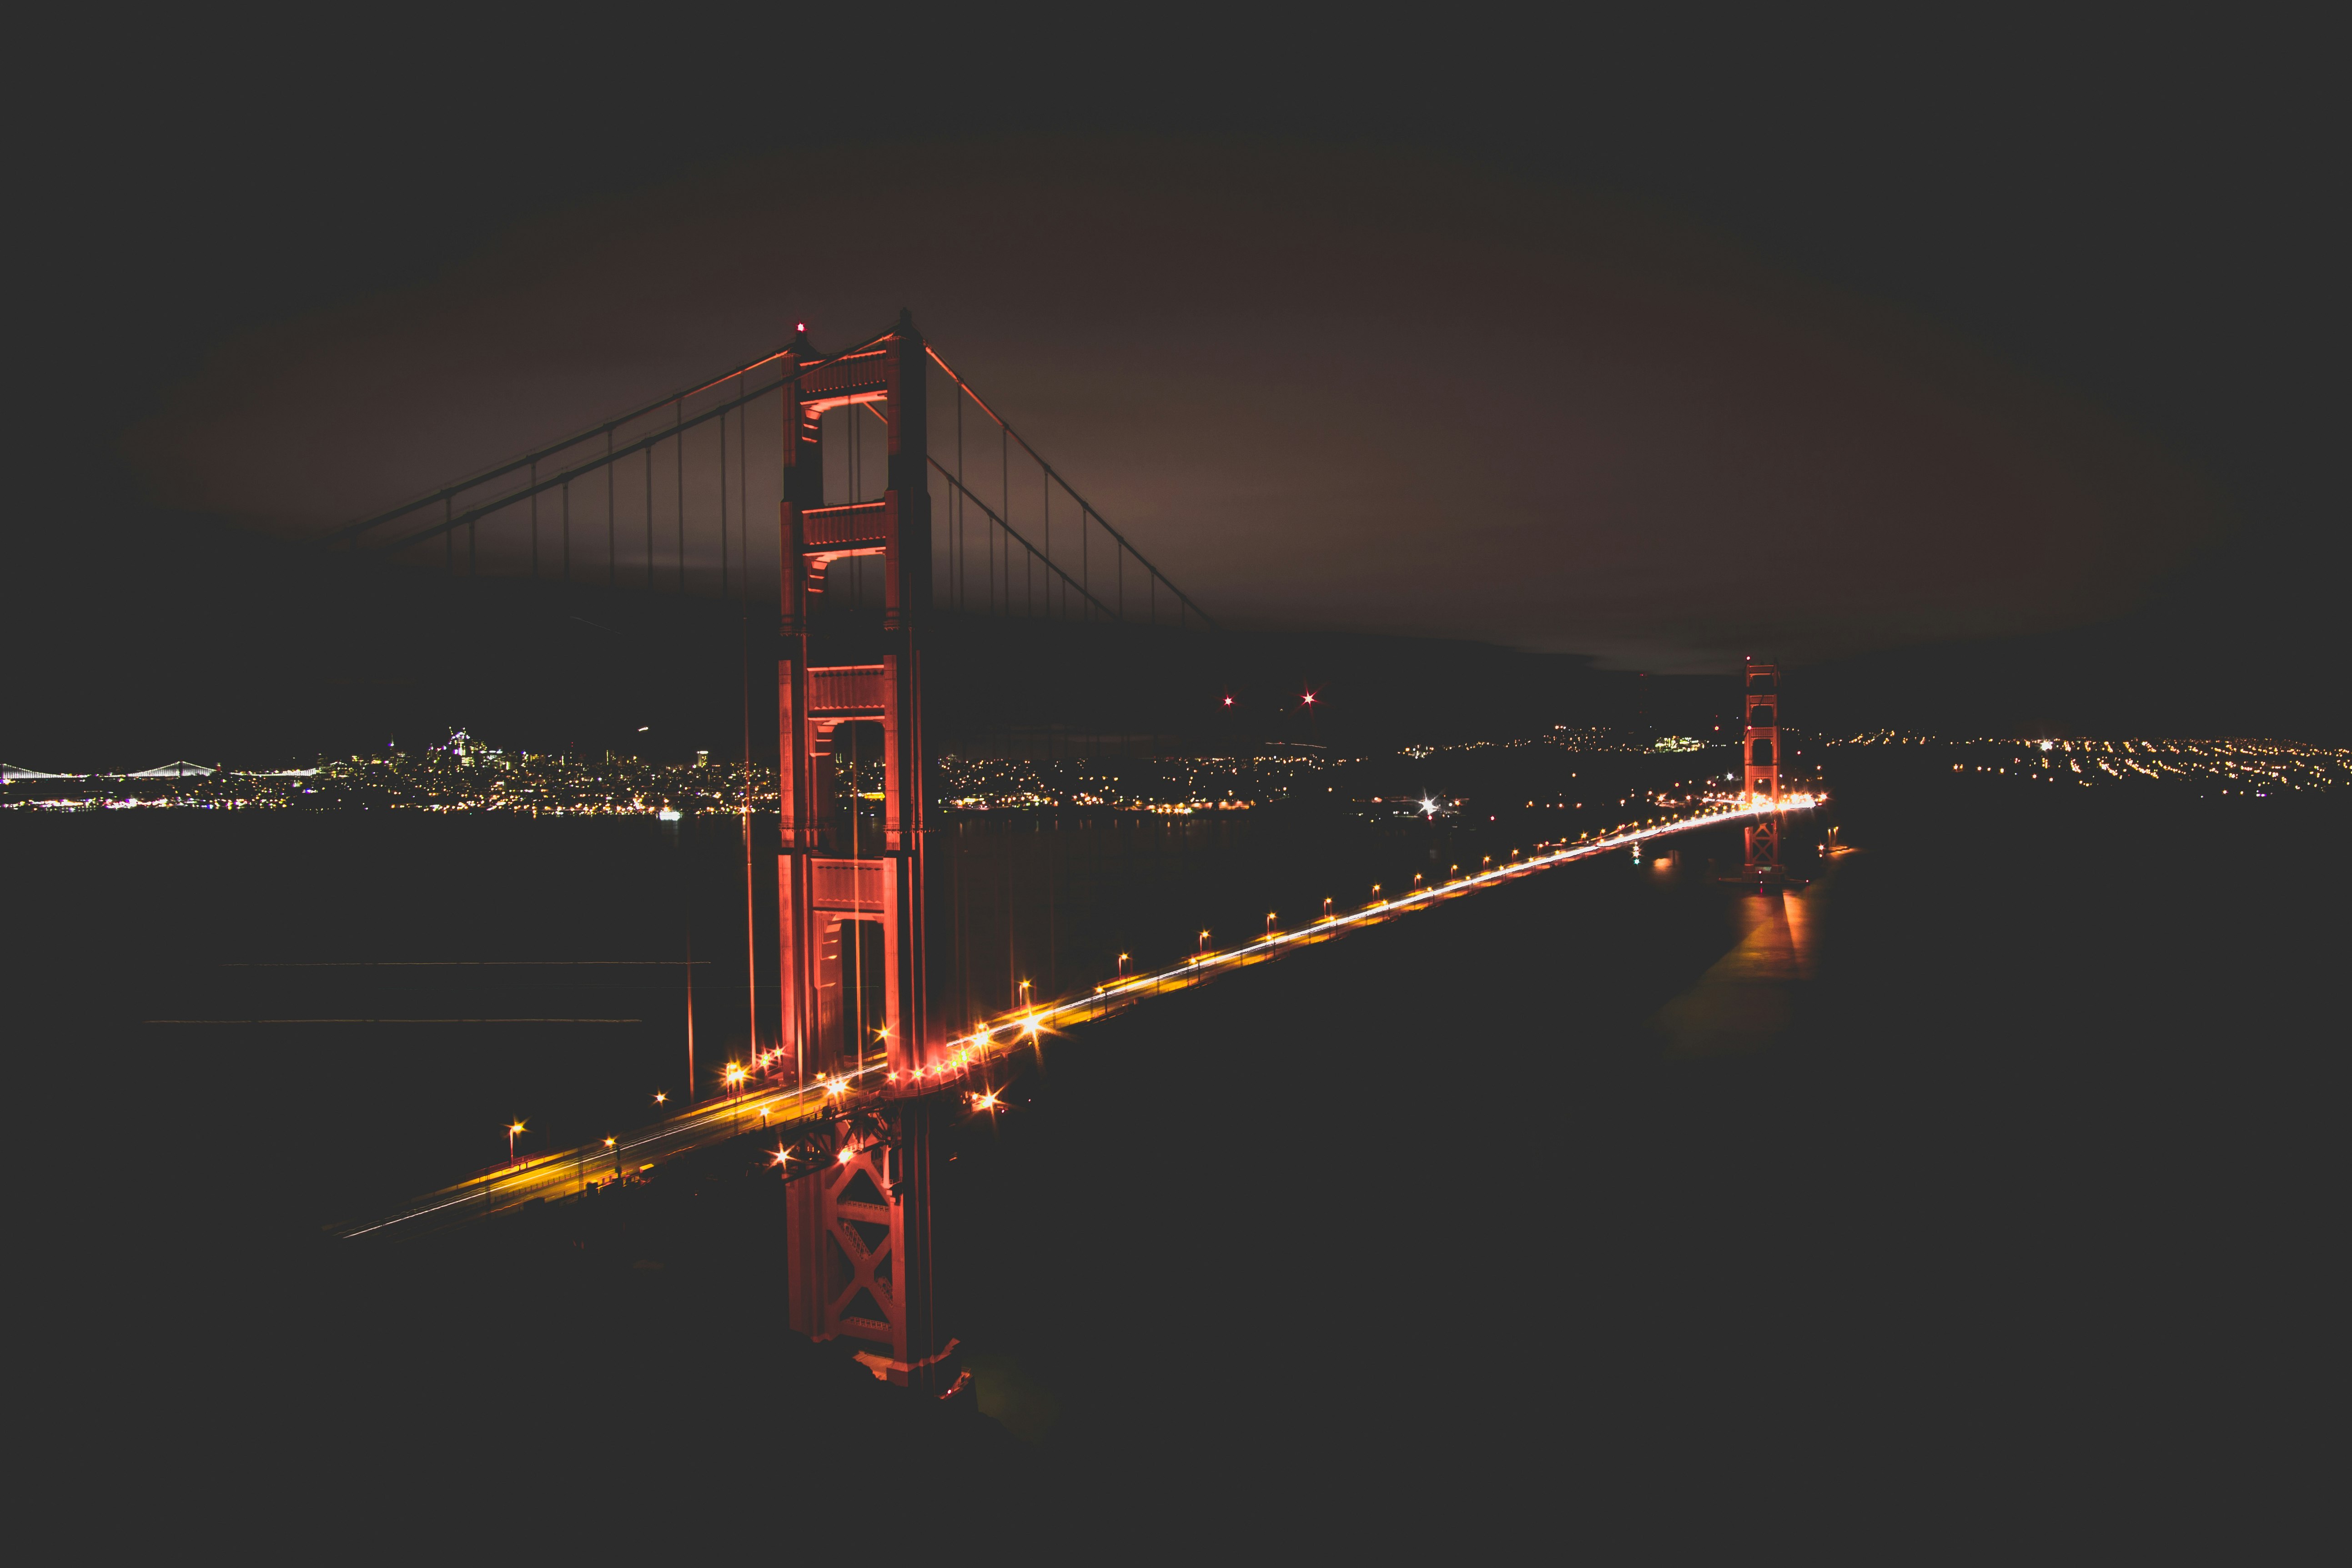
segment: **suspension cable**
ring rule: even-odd
[[[1119,540],[1148,571],[1168,585],[1173,594],[1207,625],[1213,626],[1216,623],[1143,556],[1056,470],[998,413],[926,342],[926,353],[971,400],[1000,426],[1001,430],[1012,440],[1019,440],[1029,456],[1086,510],[1105,530]]]

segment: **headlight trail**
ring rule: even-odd
[[[1815,807],[1820,797],[1799,793],[1768,805],[1740,805],[1618,834],[1416,889],[1351,912],[1328,915],[1296,931],[1272,932],[1234,948],[1192,955],[1177,966],[1107,984],[1086,996],[1019,1009],[945,1043],[942,1056],[910,1074],[917,1089],[966,1079],[974,1069],[1041,1047],[1043,1034],[1103,1017],[1167,991],[1187,989],[1225,972],[1528,875],[1678,833]],[[478,1213],[497,1212],[501,1198],[519,1201],[537,1189],[563,1184],[591,1169],[621,1174],[631,1155],[667,1144],[671,1154],[730,1136],[744,1112],[767,1110],[766,1131],[781,1121],[809,1121],[897,1086],[898,1073],[877,1061],[805,1084],[705,1103],[670,1121],[640,1130],[610,1148],[552,1152],[446,1188],[373,1223],[336,1232],[351,1239],[470,1205]]]

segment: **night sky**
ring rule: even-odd
[[[1463,637],[1666,672],[1715,669],[1748,652],[1797,665],[2068,637],[2228,666],[2250,687],[2317,696],[2329,488],[2321,365],[2339,325],[2322,100],[2291,36],[1980,26],[1859,38],[1845,27],[1739,29],[1690,16],[1651,31],[1559,29],[1513,41],[1186,23],[1131,50],[1038,28],[908,38],[733,23],[614,49],[537,36],[293,39],[259,33],[79,42],[64,83],[103,79],[124,110],[55,128],[18,205],[38,289],[19,284],[33,407],[16,423],[20,571],[10,611],[44,677],[70,685],[69,636],[184,605],[183,658],[201,654],[215,551],[173,551],[165,584],[147,541],[212,520],[299,538],[775,347],[795,320],[832,345],[877,331],[900,307],[1202,604],[1235,624]]]

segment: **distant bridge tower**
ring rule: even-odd
[[[926,957],[925,842],[928,784],[921,693],[922,630],[930,604],[931,531],[926,427],[927,353],[908,312],[892,331],[853,351],[826,358],[798,334],[785,354],[779,695],[781,785],[779,1068],[808,1081],[883,1062],[898,1089],[876,1134],[845,1139],[841,1158],[793,1184],[788,1223],[791,1327],[813,1338],[862,1341],[861,1359],[891,1383],[941,1395],[959,1386],[955,1342],[941,1330],[932,1264],[933,1133],[941,1095],[913,1092],[944,1053],[931,1024]],[[853,473],[828,505],[820,420],[835,409],[860,422],[880,414],[887,446],[887,488],[877,500],[855,499]],[[811,618],[835,563],[864,557],[880,560],[884,603],[879,616]]]
[[[1777,666],[1748,661],[1744,668],[1744,710],[1743,756],[1746,804],[1752,807],[1777,804],[1781,798],[1780,781],[1780,745],[1779,732],[1780,680]],[[1759,880],[1777,879],[1781,873],[1780,842],[1781,818],[1776,814],[1753,819],[1746,829],[1746,875]]]

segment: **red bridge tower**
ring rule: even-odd
[[[1750,661],[1745,667],[1743,754],[1746,804],[1753,808],[1780,802],[1779,672],[1776,666]],[[1758,880],[1776,879],[1781,875],[1780,841],[1781,817],[1776,813],[1753,819],[1746,829],[1746,874]]]
[[[922,629],[930,604],[931,534],[926,426],[927,350],[908,312],[892,331],[861,347],[826,358],[798,334],[786,353],[783,441],[782,646],[779,656],[781,984],[779,1056],[803,1082],[883,1063],[897,1089],[875,1134],[846,1136],[835,1161],[793,1184],[788,1226],[791,1327],[819,1341],[843,1336],[864,1343],[858,1358],[891,1383],[943,1396],[960,1387],[956,1342],[942,1331],[932,1265],[933,1131],[942,1095],[912,1092],[944,1053],[929,1016],[926,957],[925,837],[929,791],[921,692]],[[887,426],[887,486],[879,500],[827,502],[820,420],[835,409]],[[811,614],[836,562],[878,557],[885,599],[878,625],[838,616],[813,627]]]

